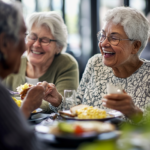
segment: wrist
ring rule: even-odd
[[[135,123],[137,123],[141,121],[143,117],[143,111],[139,108],[136,106],[135,107],[134,114],[129,118]]]

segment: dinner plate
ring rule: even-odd
[[[65,113],[71,114],[70,110],[66,110],[64,111],[60,111],[59,113],[61,117],[67,120],[71,120],[82,121],[104,121],[112,119],[119,117],[121,117],[123,114],[120,112],[115,110],[107,111],[106,114],[107,112],[107,117],[106,118],[98,119],[80,119],[77,117],[73,117],[65,115]]]
[[[50,132],[50,128],[53,126],[48,126],[38,125],[34,127],[36,128],[35,129],[37,132],[49,134],[53,135],[57,141],[62,142],[67,140],[69,142],[79,141],[77,142],[88,140],[92,140],[98,137],[99,134],[95,133],[96,132],[85,133],[81,135],[64,134],[62,135],[55,135],[48,132]]]
[[[70,146],[78,144],[82,142],[86,142],[96,140],[103,140],[112,139],[118,137],[118,135],[115,129],[111,130],[107,132],[95,133],[97,132],[88,132],[80,135],[70,134],[52,134],[51,131],[54,131],[54,127],[52,126],[46,126],[40,125],[36,125],[35,128],[35,132],[36,130],[39,137],[40,135],[40,139],[41,137],[43,141],[52,143],[53,144],[63,144],[62,147],[63,145],[67,146],[72,145]],[[97,122],[98,123],[100,124],[101,123]],[[86,122],[85,125],[87,124]]]

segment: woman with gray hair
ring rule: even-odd
[[[144,114],[144,110],[150,98],[150,91],[149,93],[150,85],[149,83],[150,79],[150,62],[143,60],[139,59],[139,55],[144,48],[147,42],[149,35],[150,30],[149,23],[145,16],[142,13],[135,9],[126,7],[116,7],[115,9],[109,10],[104,19],[105,23],[101,31],[97,35],[99,43],[98,43],[100,50],[101,54],[97,54],[90,59],[87,64],[86,68],[79,86],[77,92],[77,101],[79,105],[83,102],[89,105],[96,106],[102,109],[110,108],[119,111],[124,114],[125,118],[135,122],[139,122],[142,118]],[[112,83],[112,84],[121,86],[124,92],[119,94],[115,93],[107,93],[107,83]],[[57,99],[58,102],[62,100],[62,104],[55,109],[62,109],[63,99]],[[54,95],[58,97],[55,93],[55,87],[51,93],[53,99]]]
[[[37,108],[41,105],[44,94],[49,84],[45,82],[42,83],[42,85],[37,85],[31,88],[23,102],[20,110],[11,97],[8,91],[3,85],[0,80],[0,135],[0,150],[12,150],[16,149],[21,150],[39,150],[44,148],[42,143],[38,140],[34,132],[28,124],[26,118],[29,118],[30,114]],[[24,41],[26,29],[19,7],[18,3],[14,2],[13,1],[13,5],[4,3],[5,2],[0,1],[0,79],[2,79],[6,78],[9,74],[14,73],[18,73],[21,60],[21,57],[25,50],[25,39]]]
[[[22,58],[21,66],[18,74],[16,75],[12,74],[6,78],[4,82],[8,87],[14,91],[16,91],[16,88],[22,84],[27,83],[33,84],[37,84],[37,82],[46,81],[49,83],[54,83],[56,87],[58,91],[61,95],[60,96],[64,94],[64,89],[77,89],[79,81],[78,65],[75,59],[71,55],[62,52],[66,50],[67,42],[67,29],[61,16],[60,16],[55,12],[38,12],[31,14],[27,20],[27,28],[28,30],[26,39],[27,51],[27,57]],[[51,111],[49,105],[54,105],[51,100],[50,103],[43,101],[41,107],[43,111],[47,112]]]

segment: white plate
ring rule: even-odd
[[[107,112],[107,117],[106,118],[98,119],[79,119],[78,117],[74,117],[68,116],[62,113],[65,112],[63,113],[67,113],[71,114],[70,110],[66,110],[64,111],[60,111],[59,113],[64,119],[69,120],[84,121],[102,121],[109,120],[115,118],[123,116],[122,115],[122,113],[118,111],[112,110]]]

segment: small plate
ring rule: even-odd
[[[112,119],[119,117],[123,116],[122,115],[122,113],[118,111],[112,110],[113,111],[108,111],[107,113],[107,117],[106,118],[98,119],[80,119],[77,117],[73,117],[65,115],[65,113],[71,114],[70,110],[65,110],[67,111],[61,111],[58,113],[62,116],[61,117],[67,120],[71,120],[82,121],[104,121]]]
[[[50,114],[38,113],[34,113],[36,114],[31,114],[30,119],[29,117],[28,121],[34,123],[39,123],[45,119],[50,117]]]

